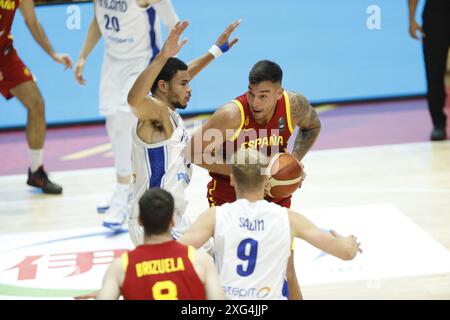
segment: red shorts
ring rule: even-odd
[[[5,55],[3,51],[0,51],[0,71],[2,74],[3,78],[0,82],[0,92],[6,99],[10,99],[14,96],[10,92],[11,89],[25,82],[30,81],[34,81],[32,74],[17,54],[16,50],[11,47],[11,51]]]
[[[229,177],[220,175],[214,175],[214,176],[207,186],[208,190],[207,193],[207,197],[210,207],[219,206],[225,203],[230,203],[236,201],[236,195],[234,189],[230,184]],[[291,204],[291,196],[285,198],[277,198],[265,197],[265,200],[276,203],[281,206],[288,208],[290,208]]]

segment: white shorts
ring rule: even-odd
[[[130,206],[128,218],[128,223],[129,233],[132,241],[135,246],[143,244],[144,240],[144,232],[143,227],[139,225],[138,216],[139,218],[139,207],[137,199],[133,199]],[[180,213],[175,212],[175,225],[171,231],[173,239],[179,239],[183,233],[187,231],[192,223],[189,218],[184,212]]]
[[[99,93],[99,113],[104,116],[108,116],[112,115],[117,111],[131,112],[131,110],[127,102],[128,93],[137,78],[149,63],[150,57],[127,60],[121,60],[113,58],[105,54],[104,56],[101,73]]]

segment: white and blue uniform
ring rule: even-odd
[[[148,189],[152,187],[160,187],[171,193],[174,198],[176,223],[172,232],[174,237],[177,238],[189,227],[189,220],[184,214],[188,202],[185,197],[185,189],[189,184],[192,172],[192,165],[188,163],[183,155],[185,146],[189,142],[190,137],[181,117],[177,112],[169,110],[171,122],[174,130],[171,137],[161,142],[153,144],[147,144],[140,139],[137,134],[137,120],[132,131],[132,140],[133,144],[132,153],[133,198],[131,202],[131,209],[129,219],[129,228],[131,239],[136,246],[143,243],[143,229],[138,224],[138,202],[143,193]]]
[[[131,136],[132,124],[136,120],[127,102],[127,96],[136,79],[158,53],[161,47],[160,17],[169,30],[180,20],[173,9],[171,0],[162,0],[153,5],[142,8],[138,5],[137,0],[96,0],[94,5],[96,21],[103,37],[105,46],[99,90],[99,113],[106,117],[106,127],[114,155],[116,174],[120,177],[128,177],[131,173]],[[109,227],[119,227],[128,213],[128,189],[121,184],[117,182],[116,189],[108,203],[98,207],[98,211],[107,211],[102,225]]]
[[[160,51],[161,45],[160,14],[163,21],[170,30],[179,19],[174,12],[170,0],[165,0],[155,5],[144,8],[139,7],[136,0],[95,0],[95,14],[98,25],[105,42],[104,58],[102,67],[100,87],[100,114],[106,116],[111,115],[118,111],[130,112],[127,102],[127,95],[136,79],[149,63]],[[165,6],[172,8],[171,13],[161,15],[160,11],[166,13]]]
[[[105,42],[105,51],[108,56],[117,59],[125,59],[150,58],[158,53],[161,46],[159,17],[156,14],[154,7],[150,6],[146,8],[142,8],[137,4],[136,0],[96,0],[96,5],[95,12],[98,25]]]
[[[214,239],[215,253],[215,262],[219,272],[220,280],[226,295],[229,299],[287,299],[287,286],[285,280],[286,271],[289,257],[291,253],[291,244],[290,227],[287,209],[276,204],[263,200],[251,202],[245,199],[238,199],[237,201],[216,207],[216,219]]]

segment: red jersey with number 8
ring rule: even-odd
[[[122,256],[122,263],[125,270],[125,278],[121,290],[121,292],[125,300],[202,300],[206,299],[206,295],[204,286],[194,269],[193,262],[195,251],[194,247],[189,247],[174,241],[171,241],[159,244],[148,244],[142,245]]]

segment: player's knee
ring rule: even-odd
[[[39,94],[31,99],[26,107],[27,107],[29,113],[37,117],[46,115],[45,114],[45,103],[43,99]]]

